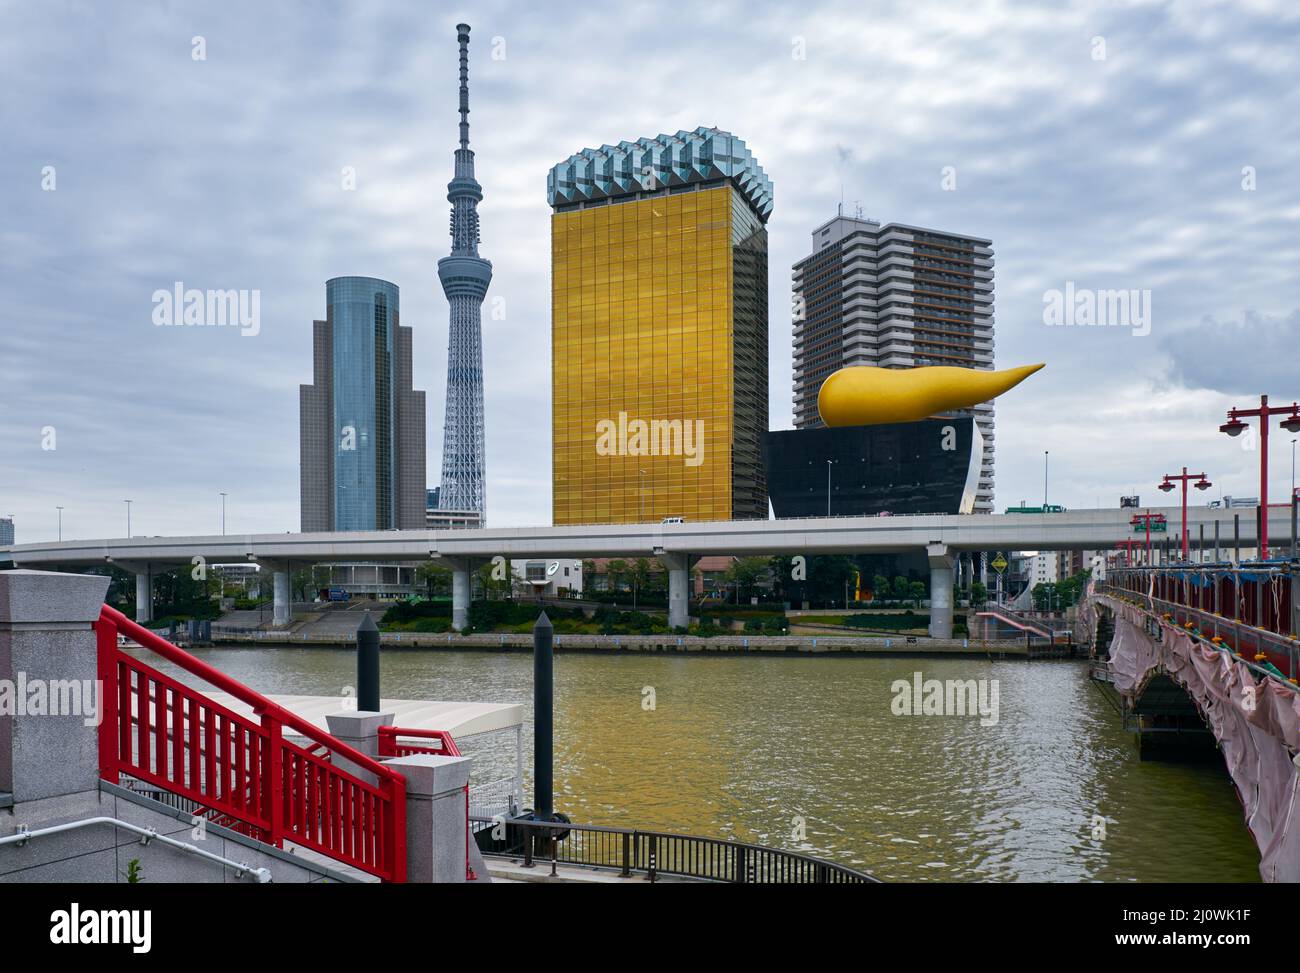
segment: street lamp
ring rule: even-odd
[[[1126,538],[1126,539],[1116,543],[1115,547],[1124,550],[1124,564],[1126,568],[1132,566],[1132,559],[1131,554],[1134,549],[1141,547],[1141,543],[1133,538]]]
[[[1048,497],[1048,471],[1049,451],[1044,450],[1044,508],[1043,512],[1047,513]]]
[[[1134,527],[1141,523],[1145,525],[1145,535],[1146,563],[1148,567],[1152,564],[1151,535],[1151,527],[1152,521],[1163,522],[1163,515],[1152,515],[1149,510],[1142,514],[1134,514],[1130,522]]]
[[[831,466],[833,461],[829,459],[827,461],[827,517],[831,517]]]
[[[127,507],[127,538],[131,539],[131,506],[133,500],[128,499],[123,501]]]
[[[1166,493],[1175,489],[1174,481],[1180,481],[1182,486],[1182,520],[1181,524],[1182,538],[1182,555],[1184,563],[1189,560],[1188,547],[1187,502],[1187,490],[1189,481],[1195,479],[1194,487],[1199,490],[1206,490],[1212,485],[1206,478],[1206,474],[1188,474],[1187,467],[1183,466],[1181,474],[1165,474],[1162,482],[1157,488]]]
[[[222,499],[221,531],[223,537],[226,533],[226,502],[227,492],[221,492],[220,495]]]
[[[1239,436],[1248,425],[1241,421],[1241,417],[1258,417],[1260,421],[1260,474],[1261,480],[1259,504],[1260,509],[1259,554],[1261,560],[1268,560],[1268,437],[1271,417],[1275,415],[1286,415],[1280,424],[1289,433],[1300,433],[1300,403],[1293,402],[1291,406],[1269,407],[1267,395],[1261,395],[1260,408],[1244,410],[1235,407],[1228,411],[1228,421],[1219,426],[1220,431],[1232,437]]]
[[[55,505],[58,512],[58,540],[62,542],[62,511],[65,507]]]
[[[646,471],[642,469],[638,469],[639,481],[638,485],[639,487],[640,503],[639,522],[644,522],[644,485],[643,481]]]

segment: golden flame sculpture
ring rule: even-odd
[[[941,413],[970,408],[1005,393],[1045,365],[1041,363],[996,371],[989,371],[947,366],[928,366],[905,369],[892,369],[873,366],[850,366],[840,369],[825,380],[818,395],[818,409],[825,426],[836,427],[916,421]]]

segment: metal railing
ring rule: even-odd
[[[1224,645],[1245,659],[1272,665],[1288,679],[1300,676],[1300,648],[1296,630],[1300,625],[1300,588],[1296,587],[1292,564],[1262,562],[1255,564],[1172,565],[1113,569],[1097,590],[1128,599],[1196,629],[1217,645]]]
[[[880,882],[871,875],[808,855],[759,845],[690,835],[580,824],[471,816],[470,821],[481,851],[486,856],[522,858],[525,867],[534,867],[538,862],[549,863],[553,876],[560,864],[616,870],[623,878],[642,871],[652,883],[660,874],[718,882],[747,883],[867,884]]]
[[[470,817],[477,816],[490,819],[497,815],[510,816],[518,812],[522,797],[519,793],[518,781],[514,776],[470,785]]]
[[[278,847],[289,841],[389,881],[406,881],[405,778],[132,621],[107,605],[95,624],[103,718],[99,730],[100,777],[116,785],[128,777],[189,800],[211,820]],[[118,633],[252,707],[256,718],[243,717],[122,650],[118,644]],[[323,747],[376,776],[374,785],[339,768],[318,751]],[[286,730],[318,745],[309,750],[286,739]]]
[[[1172,602],[1102,583],[1097,586],[1097,593],[1128,601],[1152,616],[1160,617],[1182,629],[1188,636],[1234,657],[1259,676],[1274,680],[1296,690],[1296,673],[1300,671],[1300,647],[1295,639],[1251,627],[1246,624]]]

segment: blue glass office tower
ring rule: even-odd
[[[303,531],[423,529],[425,504],[424,392],[412,390],[412,329],[400,326],[399,289],[390,282],[368,277],[341,277],[327,281],[327,320],[314,322],[314,384],[300,387],[301,511]]]

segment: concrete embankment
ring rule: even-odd
[[[707,638],[695,636],[655,635],[617,636],[556,634],[555,649],[560,652],[617,653],[621,652],[652,653],[857,655],[967,655],[1023,658],[1027,653],[1023,640],[933,639],[923,637],[801,636],[722,636]],[[381,633],[381,644],[387,648],[422,650],[487,651],[532,651],[531,634],[465,634]],[[213,633],[215,643],[226,644],[350,647],[351,639],[337,635],[312,635],[290,632]]]

